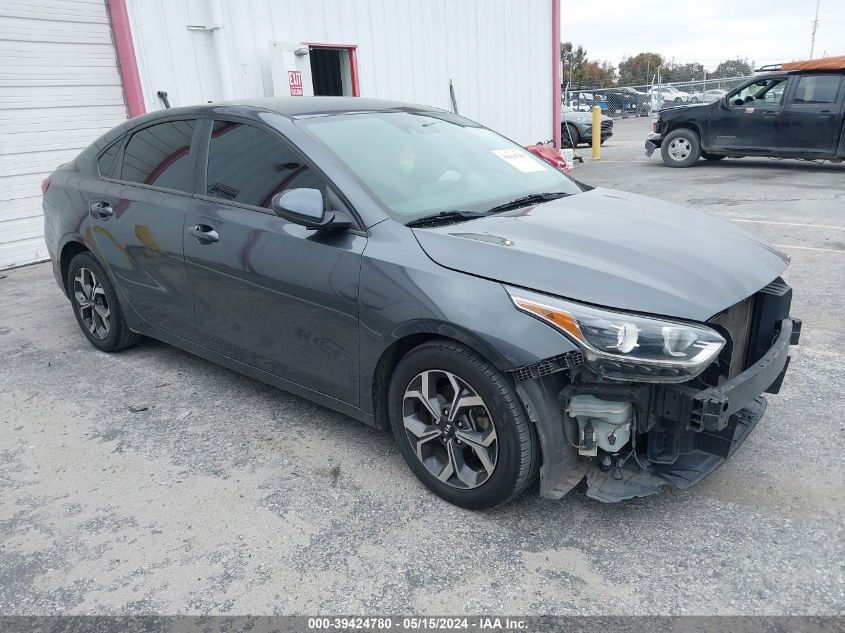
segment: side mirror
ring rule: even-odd
[[[271,203],[272,210],[282,218],[311,229],[343,230],[349,228],[351,222],[344,212],[336,211],[326,211],[323,196],[320,190],[311,188],[294,188],[279,193],[273,196]]]
[[[719,100],[720,104],[721,109],[729,109],[727,95],[722,95]]]

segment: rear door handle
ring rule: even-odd
[[[112,206],[109,202],[101,200],[94,201],[91,201],[89,207],[90,212],[96,217],[100,219],[105,219],[114,215],[114,210]]]
[[[191,236],[195,237],[200,244],[211,244],[219,241],[219,236],[218,232],[208,225],[197,225],[190,228],[188,231]]]

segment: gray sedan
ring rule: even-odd
[[[511,500],[539,479],[542,496],[559,499],[586,477],[589,496],[604,502],[657,493],[665,485],[687,488],[718,467],[748,435],[766,408],[762,392],[778,392],[800,324],[789,317],[791,290],[780,277],[788,258],[731,224],[660,201],[580,184],[513,142],[468,119],[431,107],[356,98],[317,97],[260,100],[164,110],[124,122],[44,180],[45,234],[55,277],[83,334],[95,348],[112,354],[152,337],[350,416],[377,429],[390,429],[409,468],[433,493],[459,506],[482,510]],[[73,371],[101,360],[81,355]]]
[[[590,144],[592,140],[592,113],[577,111],[567,106],[562,106],[561,133],[561,139],[563,147],[576,147],[583,143]],[[609,116],[601,115],[601,144],[613,135],[613,121]]]

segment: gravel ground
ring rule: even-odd
[[[692,206],[756,232],[794,257],[786,278],[795,288],[793,313],[805,321],[783,393],[770,398],[768,414],[736,456],[694,489],[607,506],[590,500],[581,487],[561,501],[541,500],[535,489],[507,507],[480,514],[463,511],[432,497],[409,473],[390,438],[345,417],[153,341],[115,356],[94,351],[79,330],[45,263],[0,274],[0,432],[0,614],[228,613],[233,614],[393,613],[650,614],[845,614],[845,550],[843,546],[845,439],[845,324],[845,166],[743,159],[672,170],[641,153],[648,120],[624,120],[603,150],[605,160],[577,165],[574,175],[592,184],[627,189]]]

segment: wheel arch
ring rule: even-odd
[[[690,121],[669,121],[667,127],[666,133],[668,133],[680,129],[689,129],[695,132],[699,137],[700,141],[702,137],[702,132],[700,127],[697,123]]]
[[[91,253],[96,258],[92,251],[81,239],[71,238],[65,242],[60,251],[58,259],[62,283],[62,287],[66,295],[69,293],[67,279],[70,263],[76,255],[85,252]]]
[[[511,368],[511,363],[504,356],[480,339],[464,329],[445,323],[426,322],[422,323],[408,324],[394,332],[393,340],[382,352],[377,362],[372,376],[370,393],[376,428],[389,429],[388,404],[388,394],[391,375],[401,359],[413,349],[422,344],[434,340],[454,341],[466,346],[504,373]]]

